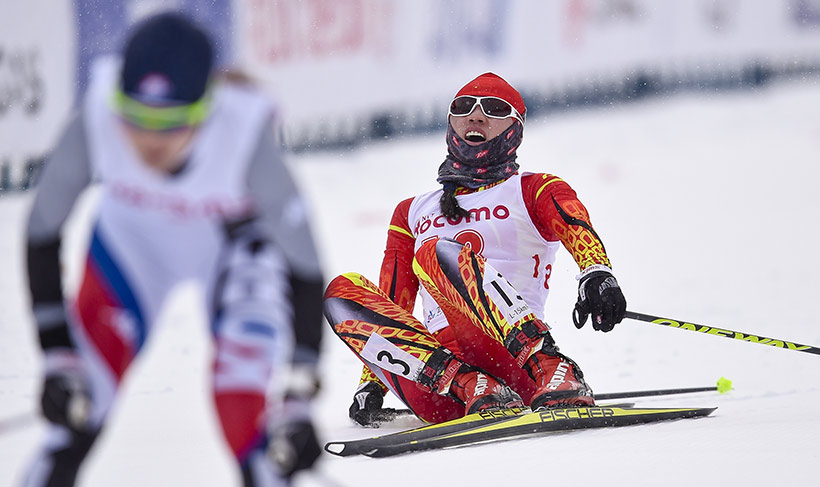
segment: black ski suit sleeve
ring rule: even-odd
[[[91,181],[88,154],[83,117],[78,113],[72,118],[52,153],[47,159],[34,189],[36,193],[32,204],[27,223],[26,262],[32,309],[37,326],[40,344],[44,350],[54,347],[73,347],[67,328],[63,297],[60,261],[61,231],[78,197]]]

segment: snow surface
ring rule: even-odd
[[[820,84],[817,79],[719,95],[690,94],[625,105],[565,113],[528,123],[519,159],[524,170],[556,173],[576,188],[608,250],[631,310],[820,346],[820,320],[817,315],[820,267],[817,255],[820,203]],[[652,425],[571,433],[385,459],[323,457],[318,472],[299,476],[297,485],[377,486],[444,485],[745,485],[813,485],[820,456],[820,357],[631,321],[606,334],[573,327],[569,314],[575,298],[574,266],[566,251],[559,254],[546,316],[563,351],[579,362],[596,392],[713,385],[721,375],[734,381],[734,391],[638,400],[644,406],[719,406],[713,417]],[[219,436],[208,392],[207,365],[210,351],[199,290],[189,285],[178,291],[161,319],[163,327],[134,367],[106,431],[81,474],[81,486],[238,485],[238,475]],[[435,187],[435,172],[444,155],[443,133],[333,153],[299,155],[290,159],[301,185],[310,198],[328,277],[354,269],[376,280],[389,217],[398,200]],[[41,365],[24,291],[21,229],[30,196],[2,195],[0,209],[0,486],[15,485],[45,428],[34,417]],[[414,419],[379,430],[357,428],[347,420],[347,408],[360,371],[359,361],[330,333],[326,335],[323,363],[327,376],[315,411],[324,440],[354,439],[417,425]],[[93,194],[78,212],[65,247],[70,287],[75,284],[82,232]]]

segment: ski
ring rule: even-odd
[[[529,407],[523,408],[514,408],[481,412],[472,414],[453,420],[441,423],[422,426],[417,428],[385,435],[356,440],[329,442],[324,447],[326,452],[339,456],[349,456],[363,454],[380,446],[411,442],[451,434],[502,421],[531,412]],[[635,403],[620,403],[611,405],[607,407],[631,407]]]
[[[616,427],[679,419],[702,417],[710,414],[717,408],[644,408],[594,406],[588,407],[561,409],[550,409],[516,415],[511,418],[494,422],[455,432],[442,434],[424,439],[398,442],[385,442],[360,452],[371,457],[387,457],[412,452],[460,446],[464,446],[504,439],[519,438],[539,433],[607,427]],[[401,441],[402,437],[396,437],[395,441]]]
[[[415,441],[469,429],[478,426],[505,420],[531,410],[527,408],[514,408],[474,413],[451,421],[423,426],[409,430],[394,433],[386,435],[347,441],[328,442],[323,449],[329,453],[339,456],[347,456],[363,454],[368,451],[380,446]]]
[[[358,440],[330,442],[325,445],[325,450],[329,453],[339,456],[348,456],[361,454],[379,446],[416,441],[438,436],[446,435],[505,420],[509,418],[530,412],[529,408],[521,408],[512,410],[478,413],[447,422],[419,427],[409,430],[391,434]],[[683,394],[716,391],[722,394],[732,389],[731,381],[722,377],[718,381],[716,386],[689,388],[662,389],[596,394],[596,400]],[[389,409],[377,423],[381,424],[399,418],[414,415],[409,409]],[[624,406],[632,406],[633,403],[617,405],[610,405],[607,407]]]

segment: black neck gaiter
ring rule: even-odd
[[[515,162],[517,157],[516,151],[522,140],[523,132],[523,125],[517,119],[506,131],[490,140],[478,145],[470,145],[456,134],[452,126],[448,123],[447,134],[448,155],[439,168],[437,181],[443,184],[450,183],[472,189],[494,183],[507,178],[514,174],[520,166]]]
[[[465,140],[458,136],[449,123],[447,130],[447,139],[448,155],[439,168],[437,181],[444,185],[444,193],[440,201],[441,210],[444,215],[451,218],[462,216],[467,212],[459,206],[455,197],[455,191],[458,186],[474,189],[501,181],[515,174],[519,167],[516,161],[517,156],[516,152],[522,140],[523,134],[523,124],[517,119],[506,131],[490,140],[475,146],[467,144]]]

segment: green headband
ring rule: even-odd
[[[161,107],[154,107],[140,102],[128,96],[121,89],[117,89],[113,97],[113,106],[120,115],[129,122],[144,129],[160,131],[200,124],[207,116],[210,106],[210,97],[208,92],[198,100],[190,104]]]

